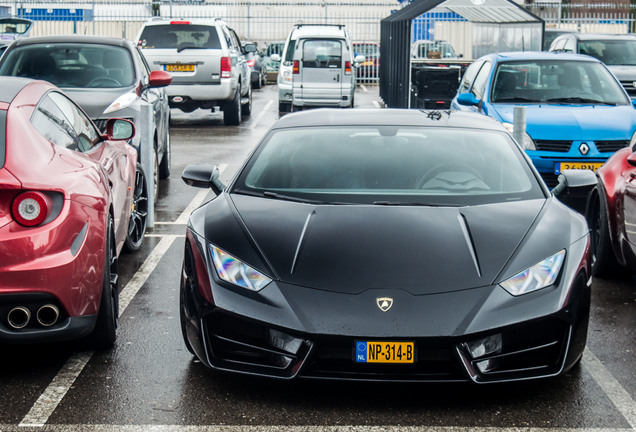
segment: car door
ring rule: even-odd
[[[303,101],[311,103],[322,102],[326,104],[337,104],[342,99],[345,80],[345,73],[344,69],[345,63],[343,53],[344,45],[342,40],[336,39],[312,39],[302,39],[299,48],[301,54],[300,67],[298,77],[294,76],[294,94],[299,94]]]
[[[235,65],[238,71],[242,85],[241,92],[242,96],[248,95],[251,84],[251,80],[249,74],[249,68],[247,64],[240,40],[234,30],[228,28],[231,42],[229,46],[232,60],[233,70]]]
[[[110,186],[111,200],[114,212],[115,232],[118,246],[125,239],[130,215],[130,198],[132,194],[125,185],[132,186],[132,179],[125,168],[127,164],[127,154],[121,146],[112,145],[102,140],[97,130],[89,118],[66,96],[57,92],[50,92],[40,105],[42,110],[49,116],[53,116],[63,135],[68,136],[68,142],[65,146],[81,153],[94,162],[97,169],[106,175]]]
[[[630,245],[632,251],[632,255],[636,257],[636,166],[631,164],[636,164],[636,153],[633,153],[628,156],[629,168],[622,172],[622,176],[624,180],[625,190],[624,189],[622,212],[623,210],[622,218],[624,222],[624,231],[626,238]]]
[[[167,144],[165,139],[167,132],[169,111],[168,100],[166,94],[165,87],[158,87],[154,88],[147,88],[142,94],[142,100],[152,105],[153,110],[154,122],[158,137],[157,150],[159,154],[163,154]],[[138,47],[134,49],[133,54],[135,63],[143,85],[147,87],[149,80],[150,68]]]

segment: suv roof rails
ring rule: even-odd
[[[293,25],[297,28],[298,28],[306,26],[320,26],[322,27],[326,26],[337,27],[340,29],[344,28],[346,26],[343,24],[297,24]]]

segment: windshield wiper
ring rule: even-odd
[[[499,98],[493,101],[493,103],[510,102],[532,102],[536,103],[539,102],[539,101],[522,97],[502,97],[504,98]]]
[[[616,106],[618,104],[594,99],[578,97],[564,97],[558,98],[547,99],[546,102],[552,102],[575,103],[577,102],[582,103],[586,103],[606,105]]]
[[[177,53],[179,53],[187,49],[207,49],[209,48],[198,46],[183,46],[185,47],[180,47],[177,49]]]
[[[372,205],[391,206],[412,206],[435,207],[460,207],[465,205],[463,204],[456,204],[434,203],[408,202],[396,201],[374,201]]]
[[[326,204],[322,201],[316,200],[312,200],[304,198],[286,195],[274,192],[269,191],[259,192],[248,191],[240,189],[237,189],[232,192],[239,194],[249,196],[271,198],[288,201],[304,203],[315,204]]]

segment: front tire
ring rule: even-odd
[[[127,252],[134,252],[140,249],[145,237],[148,212],[148,191],[146,178],[141,165],[137,163],[135,178],[135,183],[133,193],[132,207],[127,235],[124,243],[124,247]]]
[[[611,244],[607,214],[605,197],[601,187],[597,186],[591,193],[587,217],[590,228],[592,257],[592,275],[600,277],[611,275],[619,269],[619,265],[617,261]]]
[[[166,128],[165,147],[165,151],[163,157],[159,166],[159,179],[166,179],[170,177],[171,171],[171,150],[170,135],[169,128]]]
[[[188,292],[198,289],[196,279],[196,272],[194,266],[194,260],[191,248],[188,242],[186,242],[183,265],[182,266],[182,278],[180,290],[179,305],[180,322],[183,340],[186,347],[189,352],[194,355],[195,352],[187,337],[187,328],[186,305]]]
[[[114,345],[116,338],[116,330],[118,325],[119,309],[118,270],[118,259],[116,253],[116,247],[114,238],[113,219],[110,215],[108,217],[106,241],[105,260],[103,283],[98,315],[95,327],[89,337],[91,344],[97,349],[106,349],[110,348]]]

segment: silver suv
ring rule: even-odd
[[[167,89],[170,107],[179,109],[185,112],[191,112],[198,108],[214,110],[218,105],[223,112],[224,124],[229,125],[237,125],[241,123],[242,117],[251,115],[252,98],[250,73],[244,54],[257,51],[253,44],[242,45],[236,33],[221,19],[199,19],[179,20],[160,18],[154,18],[143,25],[137,37],[137,43],[150,66],[154,70],[164,70],[172,75],[172,83]]]

